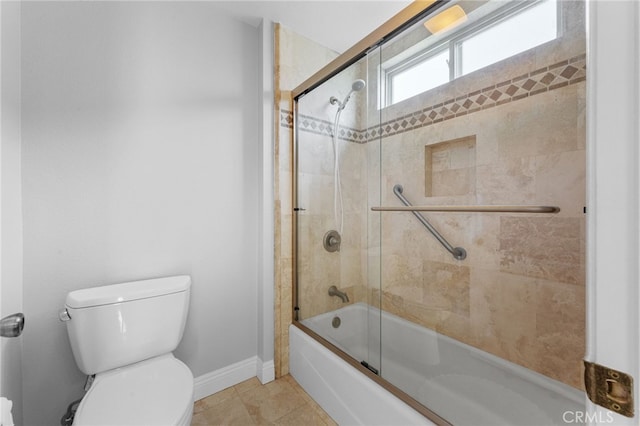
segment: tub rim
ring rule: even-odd
[[[389,382],[385,379],[369,370],[348,354],[320,335],[302,323],[298,320],[294,319],[292,324],[342,359],[344,361],[392,394],[397,397],[405,403],[438,426],[454,426],[442,417],[419,402],[408,394]]]

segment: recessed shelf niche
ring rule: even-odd
[[[460,138],[448,140],[425,146],[425,197],[459,196],[475,194],[476,166],[476,135],[471,135]]]

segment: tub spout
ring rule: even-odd
[[[349,302],[349,299],[346,293],[339,290],[338,290],[336,286],[334,285],[329,288],[328,293],[331,296],[336,296],[340,298],[341,298],[342,302],[345,303]]]

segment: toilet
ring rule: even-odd
[[[80,370],[88,375],[95,375],[93,382],[78,407],[73,422],[73,426],[122,426],[126,425],[137,426],[189,426],[192,417],[194,393],[194,378],[189,368],[172,354],[182,338],[188,312],[191,281],[190,276],[174,276],[77,290],[68,294],[60,318],[65,321],[75,361]]]

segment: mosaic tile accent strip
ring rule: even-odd
[[[581,82],[586,80],[586,54],[578,56],[544,67],[471,93],[447,100],[443,102],[363,130],[348,128],[340,128],[340,139],[352,142],[363,143],[394,135],[494,107]],[[301,130],[331,136],[332,123],[309,116],[301,116]],[[280,122],[282,127],[292,128],[293,115],[291,111],[282,110],[280,114]]]
[[[318,119],[314,117],[300,114],[299,116],[300,124],[300,130],[308,132],[332,137],[334,123],[324,120]],[[363,131],[343,126],[339,127],[338,135],[339,139],[351,142],[360,143],[366,143],[367,141]],[[282,123],[289,123],[286,127],[292,128],[293,118],[293,114],[288,111],[281,111],[281,125],[285,125]]]

